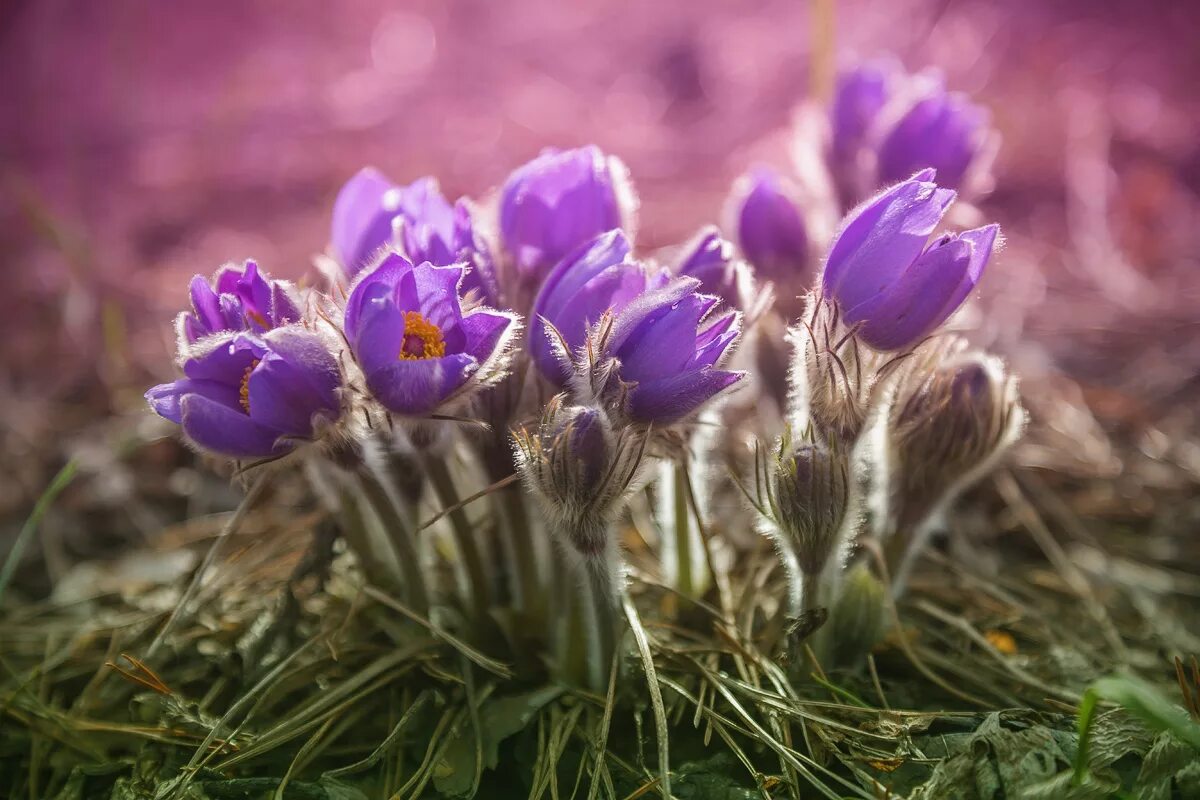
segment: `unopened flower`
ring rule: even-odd
[[[718,298],[696,294],[698,280],[671,276],[666,270],[651,268],[630,258],[628,242],[620,231],[610,231],[561,261],[546,280],[535,303],[529,343],[534,359],[546,378],[565,387],[574,373],[599,368],[607,376],[596,389],[619,389],[624,395],[623,409],[637,422],[671,423],[680,420],[740,380],[745,374],[715,368],[740,332],[739,316],[731,312],[710,318]],[[612,323],[591,342],[587,339],[604,319]]]
[[[1015,379],[1008,374],[1001,359],[978,353],[958,353],[927,369],[921,364],[908,375],[890,415],[888,430],[893,488],[892,523],[899,529],[911,529],[981,476],[994,462],[995,458],[1018,438],[1026,421]]]
[[[345,336],[372,395],[389,411],[405,416],[426,416],[503,377],[508,343],[519,326],[514,315],[481,306],[464,313],[459,292],[465,269],[461,266],[435,267],[426,262],[416,266],[392,252],[356,282],[347,301],[343,325]]]
[[[934,183],[935,171],[929,168],[879,194],[850,213],[831,249],[822,279],[822,294],[838,303],[844,324],[855,327],[856,336],[867,345],[882,351],[903,350],[915,345],[945,321],[960,306],[977,284],[994,248],[1000,228],[994,224],[957,234],[946,233],[927,245],[928,236],[937,228],[956,194]]]
[[[422,178],[407,186],[394,184],[374,168],[364,168],[341,189],[334,206],[331,239],[334,252],[348,276],[352,277],[379,257],[384,248],[400,249],[412,263],[428,262],[436,266],[464,264],[470,267],[463,281],[462,292],[476,290],[482,300],[496,302],[495,274],[490,248],[478,232],[470,203],[462,198],[452,206],[441,192],[437,180],[431,177]]]
[[[817,601],[820,580],[837,549],[844,524],[850,511],[851,493],[849,454],[835,439],[825,439],[809,431],[797,441],[785,434],[773,459],[765,460],[756,470],[759,482],[754,503],[770,524],[767,532],[775,538],[783,549],[786,562],[799,573],[792,576],[792,613],[796,614],[814,607]]]
[[[839,74],[829,117],[831,138],[830,147],[832,156],[838,164],[853,160],[864,145],[879,115],[891,97],[897,68],[891,61],[879,60],[861,63]]]
[[[635,203],[624,164],[614,156],[608,156],[594,145],[572,150],[549,149],[511,174],[504,185],[500,198],[499,227],[503,245],[511,256],[518,274],[537,280],[544,276],[568,253],[606,231],[630,227]]]
[[[559,394],[547,406],[535,431],[523,430],[514,435],[518,467],[527,485],[542,502],[543,509],[551,519],[551,528],[564,536],[566,544],[585,557],[599,557],[609,546],[609,525],[633,481],[641,460],[641,440],[628,437],[621,441],[604,411],[594,407],[566,405],[564,397]]]
[[[976,160],[991,159],[995,135],[989,127],[989,113],[959,92],[948,92],[937,80],[883,132],[877,148],[877,172],[878,186],[903,180],[920,169],[935,168],[941,186],[963,190]]]
[[[718,296],[730,306],[735,308],[740,306],[738,265],[739,261],[735,259],[732,245],[722,237],[715,226],[707,226],[685,246],[676,266],[677,274],[697,279],[700,283],[699,289],[704,293]]]
[[[184,434],[198,448],[231,458],[268,458],[288,454],[301,443],[320,438],[341,416],[341,373],[335,359],[319,336],[291,324],[259,334],[242,332],[210,337],[196,346],[183,364],[184,378],[154,387],[145,395],[155,413],[182,426]]]
[[[801,208],[794,189],[781,174],[768,168],[761,167],[742,177],[734,187],[734,221],[737,242],[744,256],[760,274],[778,281],[792,281],[807,270],[808,263],[808,237]]]
[[[259,271],[256,261],[247,260],[240,268],[232,265],[223,266],[210,281],[197,274],[190,284],[191,311],[181,313],[176,321],[181,348],[195,343],[202,338],[216,333],[247,330],[260,333],[290,322],[299,322],[301,316],[291,285],[284,281],[272,280]]]

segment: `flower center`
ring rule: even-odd
[[[430,359],[444,356],[446,351],[441,329],[417,311],[407,311],[405,315],[405,332],[398,357],[402,360]]]
[[[247,414],[250,414],[249,381],[252,373],[255,367],[260,363],[260,359],[254,359],[249,366],[245,368],[239,389],[239,403]]]

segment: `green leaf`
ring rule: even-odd
[[[1089,754],[1097,705],[1102,701],[1114,703],[1128,710],[1155,731],[1169,733],[1194,750],[1200,751],[1200,725],[1191,720],[1183,708],[1173,703],[1153,685],[1132,675],[1122,675],[1099,679],[1085,692],[1080,704],[1078,717],[1079,745],[1075,761],[1075,783],[1079,784],[1087,774]]]
[[[479,719],[484,765],[489,769],[495,769],[499,763],[499,746],[506,739],[524,729],[544,706],[562,694],[563,688],[556,686],[547,686],[531,692],[489,700],[480,711]],[[435,771],[434,784],[444,795],[457,797],[469,795],[474,781],[475,767],[475,747],[474,734],[468,726],[463,726],[447,746]]]

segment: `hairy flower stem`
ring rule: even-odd
[[[689,521],[688,490],[688,478],[685,466],[681,463],[673,465],[673,492],[676,569],[676,589],[686,597],[693,597],[696,592],[693,583],[691,537]]]
[[[491,582],[474,533],[463,508],[456,508],[448,514],[458,553],[466,580],[463,586],[464,599],[477,624],[488,619]],[[425,457],[424,467],[440,503],[446,508],[457,506],[460,501],[456,486],[444,460],[436,457]]]
[[[506,554],[509,558],[515,605],[527,615],[530,625],[540,628],[545,619],[546,598],[541,576],[540,561],[534,545],[531,521],[528,515],[522,489],[518,486],[504,489],[494,495],[494,508],[504,536]]]
[[[611,578],[609,569],[601,556],[588,558],[573,565],[574,590],[567,595],[569,610],[565,634],[561,640],[560,663],[564,679],[593,691],[602,692],[607,684],[607,676],[618,638],[619,596]]]
[[[413,530],[393,498],[374,474],[363,468],[359,476],[363,494],[371,504],[387,530],[388,540],[396,549],[397,560],[404,577],[404,597],[411,608],[419,614],[427,616],[429,609],[429,600],[415,536]]]

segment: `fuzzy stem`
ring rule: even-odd
[[[486,620],[489,610],[490,582],[479,547],[466,514],[462,508],[456,508],[449,516],[456,546],[466,578],[464,589],[466,603],[478,622]],[[452,477],[443,459],[427,457],[423,459],[426,472],[441,504],[446,508],[459,504],[459,497]]]
[[[397,550],[396,557],[404,578],[404,598],[412,609],[422,615],[427,615],[429,610],[428,592],[420,561],[419,552],[414,534],[394,500],[376,477],[364,469],[358,473],[363,494],[372,505],[387,530],[388,540]]]
[[[676,567],[676,588],[684,597],[692,598],[696,592],[693,583],[691,537],[689,518],[687,475],[685,467],[681,464],[675,464],[672,469],[673,487],[674,524]]]
[[[524,501],[524,495],[519,486],[502,490],[496,498],[494,507],[505,537],[506,553],[509,557],[515,605],[527,614],[531,625],[540,627],[545,619],[546,600],[538,555],[534,546],[532,527]]]

